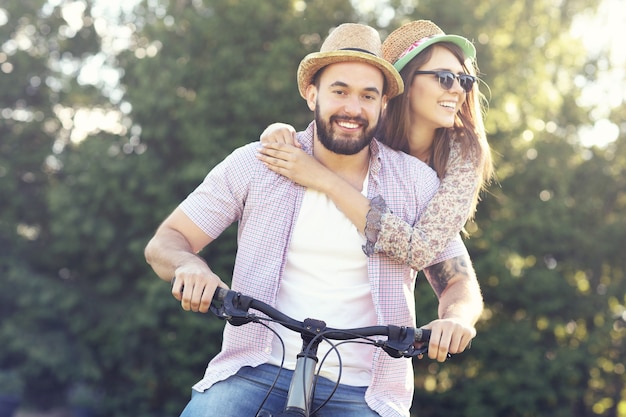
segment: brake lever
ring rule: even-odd
[[[242,294],[231,290],[227,290],[223,298],[221,296],[219,302],[214,298],[209,308],[211,312],[219,318],[227,321],[234,326],[240,326],[257,320],[256,315],[248,313],[250,306],[253,301],[251,297],[242,295]],[[220,291],[219,287],[216,291]]]
[[[420,358],[428,353],[428,340],[430,336],[430,330],[424,329],[417,329],[410,327],[389,326],[390,330],[387,341],[381,342],[381,348],[391,356],[395,358],[412,358],[416,357]],[[417,340],[424,340],[424,344],[419,347],[415,346],[416,336],[417,334]],[[447,357],[448,359],[452,357],[448,352]]]
[[[412,345],[405,353],[403,357],[407,358],[411,358],[416,357],[420,358],[424,355],[428,353],[428,344],[424,344],[424,345],[418,348]]]
[[[398,326],[389,326],[389,332],[388,339],[382,343],[382,349],[393,358],[418,356],[413,354],[415,337],[415,329],[410,327]]]

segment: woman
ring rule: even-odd
[[[383,56],[401,73],[405,86],[404,93],[390,100],[385,111],[378,138],[384,143],[420,159],[435,169],[442,181],[439,189],[417,224],[412,227],[390,212],[380,196],[369,200],[358,190],[325,168],[309,155],[293,146],[287,146],[281,143],[293,143],[293,127],[281,124],[272,125],[260,136],[263,146],[258,157],[271,169],[302,185],[325,193],[367,238],[366,255],[381,252],[418,270],[428,266],[473,215],[482,189],[486,187],[492,175],[492,163],[483,123],[476,76],[475,48],[467,39],[454,35],[447,35],[431,21],[418,20],[404,25],[391,33],[383,43]]]

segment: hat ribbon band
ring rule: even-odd
[[[396,61],[402,58],[425,42],[435,37],[436,36],[429,36],[431,37],[426,37],[418,40],[413,43],[403,52],[399,55]]]
[[[373,52],[358,48],[342,48],[339,50],[347,50],[352,51],[361,52],[376,56]]]

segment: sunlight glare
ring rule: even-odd
[[[593,126],[582,127],[579,131],[581,145],[588,147],[594,146],[605,147],[619,138],[620,128],[607,119],[613,109],[622,105],[626,100],[626,50],[621,44],[626,35],[626,9],[624,0],[603,0],[596,9],[594,14],[584,14],[575,19],[572,26],[572,35],[576,38],[580,39],[591,57],[598,58],[597,80],[593,82],[581,79],[576,79],[576,84],[582,87],[582,92],[579,105],[593,108],[591,116],[595,122]]]

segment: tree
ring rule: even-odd
[[[71,88],[64,73],[59,70],[59,62],[70,63],[96,46],[93,27],[86,25],[73,32],[62,17],[61,6],[53,7],[42,1],[23,2],[11,1],[4,3],[0,11],[0,38],[4,40],[0,47],[1,87],[0,106],[0,179],[0,271],[4,289],[1,304],[3,320],[0,326],[3,350],[0,354],[0,372],[15,372],[21,377],[27,401],[39,407],[48,407],[61,401],[72,372],[72,344],[68,345],[68,350],[59,349],[68,336],[67,323],[64,314],[75,300],[71,298],[60,300],[63,284],[57,270],[48,268],[50,240],[49,227],[50,216],[46,200],[50,175],[57,167],[52,151],[63,139],[64,130],[60,124],[57,112],[63,105]]]

